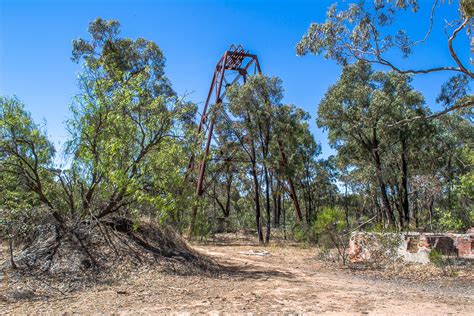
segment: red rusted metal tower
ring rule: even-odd
[[[208,94],[203,110],[197,133],[200,134],[204,126],[207,122],[208,116],[210,112],[209,105],[211,104],[216,105],[222,103],[225,96],[227,87],[237,82],[241,79],[245,82],[248,73],[255,74],[261,74],[261,69],[256,55],[251,54],[243,49],[240,45],[236,47],[232,45],[229,50],[225,52],[216,65],[210,88]],[[215,121],[213,116],[209,123],[205,145],[204,154],[199,165],[199,171],[197,180],[196,195],[200,197],[203,193],[203,185],[206,166],[206,160],[209,153]],[[194,166],[194,154],[190,162],[189,169],[192,170]]]
[[[203,195],[204,191],[203,187],[206,169],[206,164],[213,136],[213,133],[216,117],[212,114],[208,123],[208,115],[213,112],[211,107],[223,103],[226,93],[226,89],[233,84],[242,81],[244,84],[248,75],[252,75],[261,74],[261,69],[257,56],[248,52],[240,45],[232,45],[221,57],[216,65],[208,94],[204,106],[197,132],[197,140],[199,139],[199,135],[203,130],[204,126],[207,126],[207,131],[205,143],[204,152],[198,165],[198,174],[195,195],[198,199]],[[288,178],[290,194],[295,204],[298,220],[301,220],[301,213],[292,180]],[[192,211],[192,217],[190,227],[190,235],[193,228],[198,206],[195,202]],[[195,169],[195,156],[193,152],[188,167],[188,172],[186,176]],[[282,148],[280,148],[283,162],[286,165],[286,158]],[[199,144],[201,149],[204,144]]]

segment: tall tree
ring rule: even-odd
[[[84,69],[79,81],[81,92],[77,97],[71,108],[73,114],[67,125],[72,137],[67,146],[68,152],[74,155],[73,166],[77,173],[85,176],[81,191],[81,205],[84,212],[91,212],[98,218],[114,212],[138,198],[143,199],[142,185],[148,176],[146,171],[154,161],[153,156],[173,145],[178,125],[192,108],[189,104],[180,102],[173,91],[169,82],[164,73],[165,58],[156,44],[141,38],[134,40],[119,37],[119,23],[113,20],[109,21],[98,19],[90,24],[89,29],[91,40],[78,39],[73,42],[73,61],[84,63]],[[99,199],[96,192],[106,190],[105,200]]]
[[[315,210],[315,201],[311,192],[313,179],[316,175],[316,158],[320,153],[320,149],[309,129],[309,114],[293,105],[283,105],[276,108],[274,117],[275,141],[272,147],[274,160],[273,164],[276,171],[276,175],[282,180],[287,179],[294,179],[299,186],[305,207],[307,224],[311,221]],[[293,194],[296,194],[298,186],[292,183],[288,183],[288,191],[293,200]],[[296,217],[300,216],[296,210]]]
[[[195,107],[177,98],[164,74],[164,57],[157,45],[144,39],[133,40],[119,37],[119,22],[97,19],[89,24],[90,40],[79,39],[73,42],[73,60],[82,64],[83,68],[79,81],[80,92],[71,106],[71,116],[66,125],[71,137],[66,145],[67,168],[63,170],[57,168],[53,161],[55,151],[53,146],[17,100],[1,99],[0,127],[2,135],[0,145],[0,168],[5,169],[36,194],[36,203],[46,208],[64,234],[71,233],[82,246],[82,240],[77,235],[76,227],[80,225],[92,225],[115,213],[123,211],[125,215],[132,216],[133,210],[151,207],[155,216],[162,215],[157,211],[170,212],[176,207],[173,203],[173,184],[183,168],[175,158],[182,156],[182,146],[177,140],[184,125],[188,124]],[[164,174],[162,167],[166,169],[166,180],[156,174]]]
[[[281,80],[277,78],[271,78],[259,75],[251,77],[241,86],[234,86],[230,87],[228,95],[231,113],[239,120],[238,126],[242,130],[240,134],[245,135],[245,140],[241,138],[242,146],[247,153],[251,163],[251,169],[254,185],[255,194],[256,222],[259,235],[259,240],[263,243],[263,234],[261,233],[260,212],[260,198],[258,173],[260,168],[263,174],[264,180],[265,207],[267,220],[265,241],[268,242],[270,236],[271,214],[270,181],[269,169],[270,151],[270,147],[273,136],[272,118],[274,107],[279,105],[283,96],[281,84]]]
[[[239,130],[237,138],[251,162],[251,171],[254,185],[257,228],[261,227],[260,220],[260,203],[259,173],[263,179],[263,190],[266,214],[266,231],[265,242],[269,242],[271,225],[272,203],[274,210],[277,206],[277,185],[288,181],[288,190],[294,203],[297,222],[302,218],[295,184],[292,180],[299,160],[295,156],[294,151],[302,151],[304,137],[309,144],[312,137],[308,129],[307,114],[293,106],[282,106],[283,91],[280,78],[271,78],[259,75],[248,78],[246,83],[240,86],[236,85],[230,87],[228,94],[230,111],[237,121],[234,129]],[[272,212],[277,215],[276,211]]]
[[[438,100],[446,109],[428,115],[425,113],[409,118],[413,120],[419,118],[434,118],[455,110],[462,109],[471,115],[474,104],[474,96],[468,94],[469,82],[474,78],[474,74],[465,61],[460,58],[454,42],[460,36],[472,34],[471,26],[474,12],[472,0],[448,1],[433,0],[430,7],[425,1],[411,0],[392,0],[388,1],[374,0],[365,0],[356,2],[337,1],[327,9],[327,21],[319,23],[312,23],[298,44],[296,50],[299,55],[305,55],[311,53],[319,55],[323,54],[325,58],[332,59],[343,65],[357,61],[363,61],[384,66],[401,74],[423,74],[439,72],[451,76],[442,87]],[[398,65],[393,53],[397,51],[406,59],[418,45],[426,44],[433,30],[436,20],[437,8],[442,5],[449,6],[450,10],[455,12],[456,18],[445,17],[445,26],[444,31],[447,35],[447,47],[452,60],[444,65],[432,67],[431,62],[416,68],[406,69]],[[422,14],[418,11],[420,7],[427,12],[427,32],[423,38],[418,40],[412,40],[408,33],[414,30],[397,29],[397,18],[412,14],[416,16],[407,18],[418,18]],[[467,35],[463,42],[468,46],[471,39]],[[440,37],[443,30],[437,30]],[[466,51],[470,48],[464,47]]]
[[[395,215],[389,195],[389,171],[384,163],[384,154],[398,139],[394,140],[390,135],[395,127],[388,127],[398,116],[409,117],[423,113],[423,97],[409,86],[409,80],[406,76],[393,73],[374,72],[368,63],[360,62],[354,65],[344,67],[341,77],[335,85],[331,86],[319,106],[317,122],[319,126],[329,130],[329,140],[338,150],[338,155],[346,155],[348,164],[354,167],[363,166],[369,160],[374,171],[384,211],[384,215],[388,225],[395,225]]]

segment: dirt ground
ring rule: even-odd
[[[315,249],[292,246],[279,246],[259,247],[247,242],[227,242],[195,243],[194,248],[213,259],[222,266],[222,272],[215,276],[172,274],[153,269],[141,269],[127,279],[117,283],[96,285],[84,291],[48,298],[8,300],[0,300],[0,314],[134,314],[265,313],[316,313],[339,314],[419,314],[423,315],[450,314],[474,314],[474,290],[472,280],[458,278],[450,283],[445,280],[418,281],[402,278],[381,277],[376,273],[359,272],[332,266],[315,259]]]

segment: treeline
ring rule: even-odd
[[[433,114],[425,104],[423,96],[410,85],[410,77],[393,72],[374,71],[368,63],[362,61],[345,67],[339,81],[329,88],[318,108],[317,119],[318,126],[328,131],[330,144],[337,150],[337,154],[326,159],[319,158],[321,151],[308,128],[309,115],[291,106],[280,104],[282,89],[277,78],[254,77],[244,85],[232,87],[229,94],[229,109],[237,119],[230,128],[227,124],[218,134],[223,139],[228,131],[239,129],[236,134],[245,135],[246,142],[239,143],[239,138],[230,137],[229,146],[234,146],[232,161],[210,162],[211,169],[219,172],[211,186],[202,210],[203,222],[209,222],[209,218],[220,217],[234,228],[251,225],[250,214],[258,214],[254,226],[260,233],[262,222],[266,224],[268,238],[270,226],[280,227],[284,213],[284,225],[293,232],[300,227],[311,228],[324,208],[335,208],[343,212],[346,223],[363,224],[370,220],[370,227],[398,229],[462,230],[471,226],[474,214],[471,203],[472,193],[472,153],[473,126],[465,117],[457,113],[447,114],[436,120],[416,119]],[[293,179],[297,194],[293,199],[288,178]],[[225,149],[220,146],[214,156],[219,156]],[[262,221],[259,216],[262,205],[265,210]],[[247,158],[250,163],[239,164]],[[282,160],[282,154],[289,159]],[[221,156],[229,157],[226,152]]]
[[[343,64],[340,79],[331,86],[318,106],[316,121],[319,127],[328,131],[329,141],[338,153],[325,159],[321,158],[321,148],[309,129],[310,115],[296,106],[283,103],[283,84],[279,78],[262,76],[250,77],[245,84],[228,87],[227,101],[215,107],[211,114],[217,121],[212,151],[209,157],[204,199],[194,198],[194,174],[186,175],[190,156],[202,154],[196,146],[196,134],[197,106],[177,96],[164,72],[165,59],[157,44],[141,38],[134,40],[120,37],[119,22],[98,19],[89,24],[90,38],[74,40],[72,57],[83,69],[78,82],[79,92],[70,107],[70,116],[65,125],[70,138],[60,151],[53,146],[44,127],[34,122],[19,99],[5,96],[0,99],[0,234],[10,240],[25,238],[40,223],[50,222],[61,232],[70,232],[79,242],[78,227],[97,226],[105,219],[119,216],[138,221],[145,218],[172,226],[184,234],[192,224],[193,235],[202,236],[221,230],[250,229],[257,232],[260,242],[269,242],[272,227],[279,228],[297,238],[307,238],[324,223],[369,229],[420,229],[461,231],[473,225],[474,215],[472,200],[474,195],[472,106],[474,98],[468,92],[474,74],[459,61],[453,50],[453,59],[458,66],[419,70],[400,70],[383,56],[391,48],[401,48],[406,54],[412,42],[385,36],[385,42],[392,40],[392,45],[380,46],[378,41],[388,21],[380,22],[381,15],[392,18],[417,1],[376,2],[350,4],[348,11],[338,12],[334,6],[328,10],[328,22],[312,25],[297,47],[299,54],[322,54]],[[445,106],[441,112],[431,112],[421,93],[411,86],[412,74],[441,71],[452,72],[453,76],[442,87],[438,102]],[[458,28],[464,28],[468,12],[461,10]],[[393,69],[388,72],[375,70],[372,64],[383,64]],[[58,157],[64,157],[65,166],[57,166]],[[191,209],[197,205],[198,212],[194,218]],[[453,32],[454,38],[460,32],[457,28]]]

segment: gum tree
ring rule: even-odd
[[[390,171],[384,157],[388,151],[400,142],[401,132],[404,137],[408,135],[406,130],[401,130],[402,126],[388,127],[395,120],[402,118],[410,118],[417,115],[423,114],[425,110],[422,106],[424,101],[420,93],[413,90],[409,84],[409,78],[394,72],[388,73],[374,72],[367,62],[359,62],[354,65],[344,67],[343,72],[338,82],[329,88],[319,106],[317,124],[328,130],[330,143],[338,149],[338,155],[344,157],[347,166],[366,168],[368,162],[374,172],[384,211],[385,220],[388,225],[396,225],[395,213],[391,202],[389,188]],[[403,189],[408,192],[407,174],[403,171]],[[399,147],[400,154],[396,157],[407,158],[406,148]],[[402,162],[408,164],[407,159],[402,159]]]
[[[305,34],[297,45],[296,50],[298,55],[316,54],[335,61],[343,66],[360,60],[382,66],[401,74],[421,75],[431,73],[443,73],[451,77],[441,86],[440,94],[437,101],[444,106],[443,110],[428,115],[424,114],[410,118],[410,120],[421,118],[435,118],[452,111],[459,110],[472,115],[472,108],[474,104],[474,98],[469,92],[469,84],[474,78],[474,74],[466,61],[461,59],[455,43],[461,36],[466,36],[465,42],[469,44],[470,38],[474,4],[473,0],[447,1],[432,0],[426,20],[427,31],[423,38],[413,40],[409,33],[415,30],[397,28],[397,19],[403,16],[410,18],[420,18],[420,6],[427,12],[426,3],[416,0],[364,0],[355,2],[336,1],[328,8],[326,21],[318,23],[312,23]],[[402,62],[394,59],[393,55],[400,55],[404,58],[408,58],[413,52],[416,47],[427,43],[434,30],[436,19],[440,18],[437,11],[440,6],[447,6],[456,13],[454,18],[445,17],[444,33],[446,34],[446,44],[451,60],[445,64],[433,67],[427,63],[416,68],[405,68],[401,66]],[[403,120],[395,123],[399,124],[407,121]],[[463,47],[467,52],[470,47]],[[440,33],[432,36],[442,36]]]

